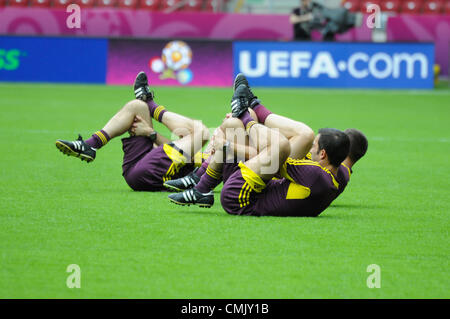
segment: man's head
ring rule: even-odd
[[[367,150],[368,146],[368,141],[365,135],[360,131],[352,128],[350,129],[345,130],[345,134],[349,137],[350,141],[350,150],[348,155],[353,164],[357,162],[360,158],[364,156]]]
[[[303,8],[306,8],[310,6],[311,2],[311,0],[300,0],[300,3]]]
[[[329,128],[324,128],[319,130],[318,134],[315,139],[312,146],[311,151],[311,156],[313,161],[316,161],[324,165],[328,165],[329,164],[337,168],[347,156],[349,154],[350,146],[350,140],[348,135],[342,131],[337,129]]]

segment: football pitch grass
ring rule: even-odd
[[[210,209],[175,206],[167,200],[167,193],[132,192],[121,176],[122,153],[120,139],[115,139],[97,153],[97,159],[90,164],[62,155],[54,145],[56,139],[75,139],[80,132],[85,139],[104,124],[133,94],[132,87],[30,84],[0,84],[1,187],[0,214],[0,298],[450,298],[449,270],[450,112],[450,93],[448,89],[429,91],[387,91],[290,89],[254,89],[256,93],[271,111],[306,122],[316,131],[322,127],[357,128],[365,132],[369,140],[368,154],[356,165],[347,190],[317,218],[238,217],[226,214],[220,206],[220,188],[215,191],[216,204]],[[155,87],[157,102],[176,112],[202,120],[210,128],[216,127],[229,109],[231,89]],[[70,289],[66,286],[67,266],[75,263],[81,267],[81,289]],[[368,289],[366,282],[370,264],[379,265],[381,270],[381,288]],[[155,129],[169,137],[167,130],[157,123]]]

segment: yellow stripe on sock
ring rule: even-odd
[[[247,133],[253,125],[258,124],[254,121],[251,121],[247,123],[246,128]]]
[[[153,116],[155,120],[156,118],[157,122],[159,120],[159,116],[161,112],[161,111],[165,110],[165,107],[161,105],[157,107],[154,112],[154,116]]]
[[[104,139],[104,138],[101,133],[100,131],[93,133],[99,138],[100,138],[101,141],[103,145],[105,144]]]
[[[100,138],[104,146],[107,142],[108,142],[106,138],[102,132],[101,131],[97,131],[95,134]]]

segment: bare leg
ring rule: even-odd
[[[248,111],[249,112],[251,117],[252,117],[254,121],[259,122],[258,120],[258,116],[256,114],[254,110],[249,108]]]
[[[210,160],[209,161],[208,167],[212,169],[217,172],[222,172],[223,166],[224,160],[223,162],[224,154],[223,150],[216,150],[211,156]]]
[[[191,119],[178,114],[173,112],[168,111],[163,114],[162,122],[173,134],[182,138],[173,142],[173,143],[184,152],[187,156],[192,158],[202,147],[209,139],[209,132],[207,128],[203,125],[201,121]]]
[[[186,190],[182,193],[178,193],[169,195],[171,201],[181,205],[197,204],[201,206],[210,207],[214,202],[214,197],[211,191],[220,183],[224,168],[224,156],[223,145],[226,145],[226,141],[231,138],[230,144],[235,143],[236,133],[228,134],[233,128],[245,133],[242,119],[230,118],[225,120],[221,127],[214,136],[214,154],[210,157],[210,161],[208,167],[198,183],[193,189]],[[262,152],[245,163],[247,167],[264,180],[270,180],[279,170],[279,164],[284,162],[289,154],[290,148],[288,140],[281,134],[260,124],[252,124],[251,128],[248,124],[250,135],[256,138],[267,138],[267,146]],[[235,144],[235,147],[245,148],[247,146],[240,144]],[[259,185],[263,188],[263,180]],[[266,162],[272,167],[267,167]],[[233,158],[235,153],[233,152]]]
[[[297,121],[291,119],[280,115],[274,114],[270,114],[266,119],[264,123],[267,127],[271,128],[275,128],[279,130],[285,137],[289,139],[291,150],[290,157],[296,159],[300,159],[304,158],[311,148],[314,140],[314,133],[312,129],[304,123]]]
[[[234,149],[230,152],[225,153],[223,147],[228,138],[230,143],[236,143],[235,138],[236,137],[235,130],[241,132],[241,137],[243,137],[244,141],[247,136],[241,120],[230,118],[225,120],[221,126],[214,132],[214,140],[211,141],[213,151],[211,156],[209,158],[208,166],[197,185],[194,188],[202,194],[206,194],[213,190],[222,180],[223,171],[225,162],[235,163],[235,154]],[[244,149],[245,145],[238,144]],[[237,151],[236,153],[239,158],[239,154]],[[234,148],[231,145],[229,149]]]
[[[251,140],[256,138],[259,142],[264,144],[264,148],[260,148],[258,155],[245,162],[245,165],[258,175],[265,181],[271,180],[279,170],[281,165],[285,162],[291,151],[289,142],[287,138],[277,130],[272,129],[260,124],[256,124],[251,127],[249,134]]]
[[[193,120],[173,112],[166,111],[163,115],[162,122],[172,133],[181,138],[181,139],[174,142],[176,146],[182,150],[188,157],[192,157],[204,144],[208,139],[209,133],[205,126],[199,121]],[[153,129],[152,120],[147,103],[139,100],[134,100],[129,102],[117,113],[110,120],[103,129],[111,138],[119,136],[128,131],[133,123],[136,116],[140,117]]]
[[[184,137],[193,133],[195,125],[194,120],[173,112],[168,111],[164,113],[162,118],[161,123],[165,125],[173,134],[179,137]]]
[[[100,131],[96,131],[90,138],[84,141],[80,138],[76,141],[72,141],[56,140],[56,146],[62,153],[81,158],[81,159],[89,162],[94,160],[96,152],[101,148],[107,144],[109,140],[121,135],[129,130],[131,131],[135,118],[139,117],[141,122],[152,128],[152,123],[147,104],[139,100],[134,100],[129,102],[116,113]]]
[[[256,149],[254,144],[249,138],[242,121],[236,118],[227,118],[222,124],[219,128],[224,135],[224,139],[231,143],[230,145],[229,152],[225,155],[227,160],[233,161],[236,156],[238,160],[244,161],[256,155]]]
[[[103,129],[112,138],[119,136],[123,134],[129,130],[137,114],[152,128],[152,120],[150,116],[147,104],[145,102],[138,100],[133,100],[129,102],[110,119]]]
[[[260,124],[254,124],[249,131],[250,140],[251,144],[259,146],[259,151],[257,155],[253,157],[245,163],[252,171],[259,175],[263,180],[269,180],[280,170],[280,164],[284,163],[290,152],[290,147],[288,139],[276,129],[272,129]],[[225,121],[221,127],[226,133],[226,139],[232,143],[236,143],[236,135],[238,139],[241,134],[230,134],[231,130],[229,129],[235,129],[239,131],[245,132],[244,126],[241,120],[234,118],[230,118]],[[245,147],[247,145],[240,145],[237,153],[241,155],[246,152]],[[216,163],[214,167],[219,168],[219,167]],[[217,161],[221,159],[216,157]]]

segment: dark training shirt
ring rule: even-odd
[[[294,39],[299,40],[309,40],[311,37],[309,28],[307,27],[307,23],[295,23],[297,24],[293,24],[293,27]],[[292,14],[299,16],[312,12],[312,10],[311,9],[307,9],[305,10],[299,7],[294,9],[293,8]]]
[[[275,179],[270,181],[264,191],[259,194],[256,202],[255,211],[258,215],[267,216],[317,216],[329,206],[333,200],[337,198],[343,191],[347,185],[350,177],[351,171],[343,165],[340,166],[336,177],[327,169],[323,167],[318,163],[307,159],[297,160],[289,158],[286,162],[281,170],[282,179]]]

